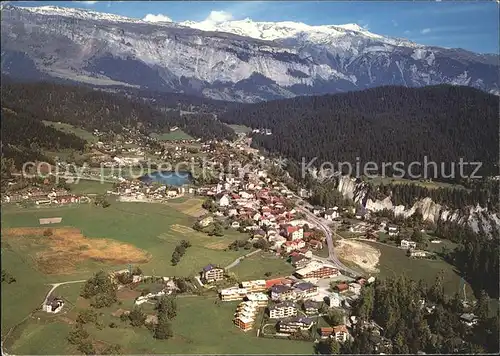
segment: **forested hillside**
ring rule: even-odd
[[[341,353],[354,354],[372,354],[381,352],[395,354],[415,354],[419,352],[434,354],[464,353],[469,354],[498,352],[498,343],[499,321],[498,314],[491,318],[489,311],[488,300],[483,292],[477,304],[472,310],[480,319],[478,325],[472,328],[468,328],[460,322],[459,316],[465,311],[458,293],[451,299],[444,294],[442,276],[438,276],[434,284],[430,286],[423,283],[410,280],[403,275],[399,277],[390,277],[384,280],[376,280],[374,284],[364,288],[360,297],[354,304],[353,313],[359,317],[353,331],[354,341],[346,343],[341,347]],[[375,339],[368,330],[361,327],[365,321],[374,320],[382,329],[381,335],[392,341],[392,349],[375,350]],[[424,301],[426,307],[431,306],[435,307],[433,311],[429,312],[422,306],[421,301]],[[323,353],[327,353],[330,346],[321,342],[319,346],[325,346]]]
[[[75,126],[91,130],[97,129],[104,131],[121,132],[124,127],[136,128],[147,134],[154,132],[159,133],[167,130],[172,127],[177,126],[195,137],[208,138],[234,138],[234,132],[211,115],[195,114],[185,117],[181,115],[179,110],[174,110],[162,112],[140,99],[128,98],[123,95],[113,94],[80,86],[74,86],[44,82],[30,83],[9,82],[2,87],[2,100],[3,106],[15,111],[21,109],[31,114],[35,119],[69,123]]]
[[[24,162],[33,162],[37,160],[49,162],[51,160],[42,153],[42,149],[55,150],[69,148],[77,150],[83,150],[85,145],[85,141],[75,135],[62,132],[43,124],[40,120],[21,110],[13,111],[2,107],[1,118],[1,134],[2,158],[12,159],[17,169],[21,169]]]
[[[438,163],[437,176],[442,177],[440,163],[459,162],[460,157],[465,162],[481,161],[488,172],[495,172],[494,165],[498,159],[498,112],[499,98],[468,87],[442,85],[422,88],[390,87],[381,87],[358,92],[322,96],[302,97],[240,106],[220,116],[220,120],[233,124],[241,124],[255,128],[267,128],[272,130],[272,135],[255,135],[254,142],[259,146],[301,162],[303,156],[307,161],[317,156],[319,161],[342,162],[346,161],[355,164],[358,156],[361,164],[371,161],[378,163],[380,168],[382,162],[403,162],[407,165],[413,161],[424,162],[424,157]],[[451,169],[449,163],[445,168],[444,175],[450,175]],[[414,166],[413,173],[418,172],[419,166]],[[390,175],[392,170],[388,167],[385,174]],[[459,174],[458,168],[455,168],[455,175]]]

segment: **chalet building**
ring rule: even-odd
[[[224,277],[224,269],[221,268],[210,264],[210,265],[205,266],[202,271],[202,279],[206,282],[210,282],[222,280]]]
[[[399,230],[397,226],[393,225],[389,225],[387,228],[389,236],[397,236],[399,234]]]
[[[48,312],[49,313],[57,313],[61,311],[64,305],[64,300],[60,298],[50,296],[47,300],[43,307],[44,311]]]
[[[295,304],[290,302],[282,302],[284,303],[277,304],[270,307],[269,308],[269,317],[272,319],[277,319],[289,317],[293,316],[297,316],[298,310]]]
[[[310,300],[306,300],[305,302],[304,300],[303,306],[304,310],[307,315],[315,315],[319,313],[319,308],[320,310],[322,302],[318,302]]]
[[[314,296],[318,295],[318,287],[315,285],[311,283],[305,282],[301,283],[298,283],[293,286],[297,298],[306,299],[310,298]]]
[[[416,242],[403,239],[400,243],[400,247],[404,249],[415,249],[416,247]]]
[[[306,317],[294,317],[287,320],[281,320],[278,324],[278,331],[282,333],[295,333],[301,330],[308,330],[312,327],[313,323],[313,319]]]
[[[300,254],[296,254],[298,255],[291,256],[290,259],[291,264],[296,268],[303,268],[312,260]]]
[[[252,302],[256,303],[256,304],[259,308],[263,307],[267,307],[269,298],[266,294],[258,292],[256,293],[250,293],[246,295],[245,299]]]
[[[271,298],[273,301],[277,301],[294,300],[296,296],[293,288],[289,286],[280,284],[278,284],[271,287]]]
[[[240,286],[248,290],[248,292],[252,293],[257,292],[261,292],[266,290],[266,281],[264,280],[255,280],[251,281],[247,281],[241,282]]]
[[[349,290],[349,285],[345,283],[340,283],[335,286],[335,290],[339,293],[342,293]]]
[[[340,342],[344,342],[348,339],[349,335],[347,328],[345,325],[337,325],[339,326],[329,327],[324,327],[320,328],[320,332],[321,338],[325,339],[326,338],[332,338],[337,341]]]
[[[243,300],[248,293],[247,289],[241,288],[226,288],[228,289],[223,289],[219,291],[219,295],[222,301],[230,301]]]
[[[308,278],[316,278],[333,277],[339,275],[339,270],[331,266],[325,265],[317,261],[313,261],[305,267],[296,271],[295,273],[298,277],[303,279]]]

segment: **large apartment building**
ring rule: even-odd
[[[257,314],[258,308],[257,302],[246,301],[239,304],[237,308],[235,313],[234,324],[242,330],[247,331],[252,329],[255,321],[255,315]]]
[[[266,307],[268,303],[269,298],[268,297],[266,294],[259,292],[255,293],[251,293],[246,295],[246,299],[249,301],[251,301],[257,303],[257,306],[260,307]]]
[[[250,293],[258,292],[262,292],[266,290],[266,281],[264,280],[254,280],[250,281],[247,281],[241,282],[240,286],[243,288],[247,289]]]
[[[296,271],[295,274],[301,278],[316,278],[333,277],[339,275],[339,270],[332,266],[326,265],[317,261],[313,261],[305,267]]]
[[[295,298],[295,292],[293,288],[289,286],[277,284],[271,287],[271,298],[273,301],[277,301],[294,300]]]
[[[269,308],[269,317],[272,319],[277,319],[289,317],[293,316],[297,316],[298,310],[295,304],[290,302],[282,302],[284,303],[277,304],[270,307]]]
[[[307,282],[302,282],[300,283],[296,283],[293,287],[295,291],[296,298],[305,299],[311,298],[312,297],[318,295],[318,287],[315,285],[311,283]]]
[[[248,293],[247,289],[232,287],[234,288],[229,288],[220,290],[219,293],[220,297],[222,301],[230,301],[243,300]]]
[[[224,278],[224,269],[211,264],[206,266],[205,266],[202,271],[202,279],[206,282],[211,282],[221,280]]]

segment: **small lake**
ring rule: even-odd
[[[177,172],[173,171],[156,171],[149,174],[143,176],[139,178],[142,182],[147,183],[157,183],[164,184],[170,186],[178,186],[178,187],[183,185],[192,183],[193,178],[190,172],[186,171],[181,171]]]

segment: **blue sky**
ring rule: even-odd
[[[272,2],[258,1],[239,2],[235,1],[202,1],[198,2],[176,1],[104,1],[56,2],[34,1],[16,2],[20,6],[54,5],[89,9],[142,19],[149,14],[166,16],[177,22],[188,20],[202,21],[212,14],[234,19],[250,18],[255,21],[289,21],[302,22],[313,25],[356,23],[377,34],[408,38],[418,43],[448,47],[458,47],[482,53],[499,53],[499,4],[495,0],[475,1],[459,1],[453,2],[445,0],[439,1],[390,1],[382,2],[366,0],[357,2],[351,1],[339,1],[335,2],[319,1]]]

